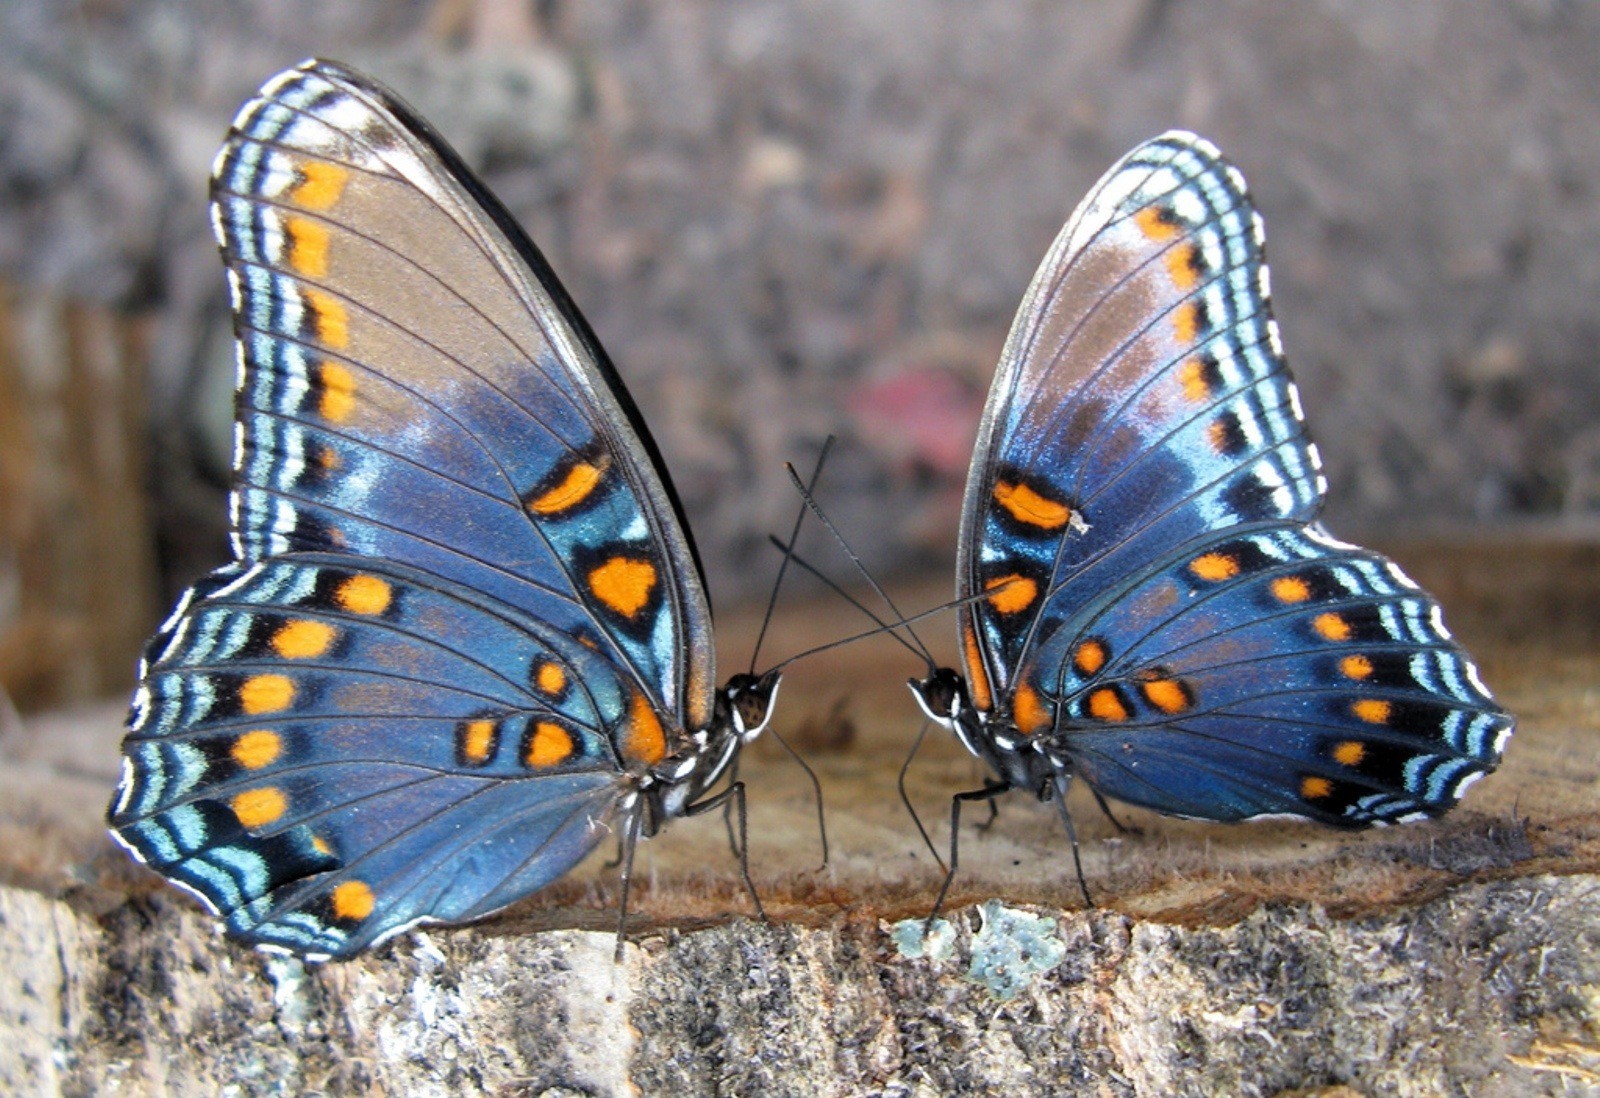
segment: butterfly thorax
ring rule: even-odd
[[[741,748],[757,739],[769,721],[781,679],[777,671],[758,676],[743,673],[732,676],[716,695],[711,723],[690,735],[684,749],[656,764],[638,782],[645,813],[640,832],[647,837],[654,835],[670,818],[682,816],[719,783],[731,767]]]
[[[1042,750],[1040,741],[1021,732],[1013,719],[1001,711],[981,709],[972,702],[966,685],[957,672],[949,668],[937,668],[925,679],[907,682],[919,705],[930,718],[953,732],[968,751],[988,765],[1008,787],[1032,791],[1045,800],[1049,797],[1063,771],[1071,766],[1064,757]]]

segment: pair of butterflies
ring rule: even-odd
[[[212,212],[233,295],[239,359],[233,516],[235,559],[190,590],[146,650],[110,825],[131,853],[202,899],[242,941],[317,958],[346,956],[420,923],[470,921],[559,878],[613,832],[627,849],[667,821],[743,793],[719,781],[769,719],[778,676],[738,675],[718,688],[704,578],[658,454],[623,385],[543,258],[492,196],[425,122],[375,82],[334,64],[312,61],[272,79],[240,113],[215,165]],[[1260,226],[1238,173],[1203,139],[1172,132],[1136,148],[1102,179],[1053,246],[1022,305],[988,403],[967,489],[959,550],[961,672],[937,669],[913,689],[1007,787],[1058,799],[1076,774],[1103,794],[1168,813],[1225,821],[1282,813],[1350,828],[1439,814],[1497,763],[1512,726],[1442,625],[1439,608],[1384,557],[1334,541],[1315,522],[1325,487],[1270,315]]]

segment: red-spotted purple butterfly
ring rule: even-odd
[[[965,494],[956,568],[962,672],[943,667],[910,684],[921,706],[999,778],[952,801],[953,824],[962,805],[1016,788],[1061,805],[1072,778],[1081,777],[1100,795],[1177,816],[1229,822],[1282,814],[1351,829],[1439,815],[1498,764],[1513,725],[1444,626],[1439,606],[1386,557],[1333,539],[1317,521],[1327,487],[1272,320],[1261,223],[1239,172],[1199,136],[1174,131],[1136,147],[1101,179],[1063,229],[1035,276],[1011,329],[983,416]]]
[[[344,957],[422,922],[464,922],[492,912],[560,877],[615,830],[626,852],[675,816],[743,799],[737,781],[712,793],[740,749],[766,727],[779,677],[740,674],[716,689],[711,614],[695,549],[655,447],[617,374],[543,258],[501,205],[422,119],[379,84],[335,64],[313,61],[275,77],[241,110],[214,167],[212,212],[232,291],[239,365],[233,510],[235,560],[189,590],[146,651],[124,746],[124,774],[109,816],[114,835],[138,858],[202,899],[241,941],[314,957]]]

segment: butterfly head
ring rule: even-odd
[[[925,679],[908,679],[908,684],[917,702],[929,718],[948,728],[954,728],[963,710],[968,708],[966,688],[957,672],[949,668],[934,668]]]
[[[781,680],[781,674],[774,670],[759,676],[743,673],[733,675],[723,687],[721,700],[726,704],[728,725],[742,743],[748,744],[757,738],[769,723]]]

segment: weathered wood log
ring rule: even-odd
[[[1521,724],[1503,765],[1444,820],[1352,836],[1301,824],[1207,825],[1126,812],[1139,833],[1119,836],[1086,796],[1072,803],[1098,908],[1082,910],[1059,822],[1046,808],[1014,796],[988,832],[966,831],[947,932],[920,940],[939,874],[891,790],[917,723],[900,683],[918,667],[889,644],[848,647],[795,669],[780,717],[825,784],[833,857],[822,870],[809,785],[775,745],[758,744],[743,769],[752,793],[751,868],[772,922],[753,921],[719,819],[682,820],[643,848],[627,959],[611,964],[617,880],[597,859],[566,880],[480,926],[409,935],[351,963],[312,967],[243,950],[219,937],[212,919],[111,848],[98,823],[114,772],[119,707],[37,721],[0,739],[0,1034],[0,1089],[9,1092],[320,1092],[599,1094],[974,1094],[1573,1093],[1600,1086],[1600,651],[1594,548],[1520,544],[1401,550],[1400,559],[1447,603],[1453,625]],[[937,840],[944,841],[949,793],[979,784],[977,768],[943,736],[912,766],[911,792]],[[853,630],[849,617],[821,604],[784,613],[774,656]],[[749,616],[724,621],[724,653],[748,652]],[[913,607],[938,601],[943,585],[904,600]]]

